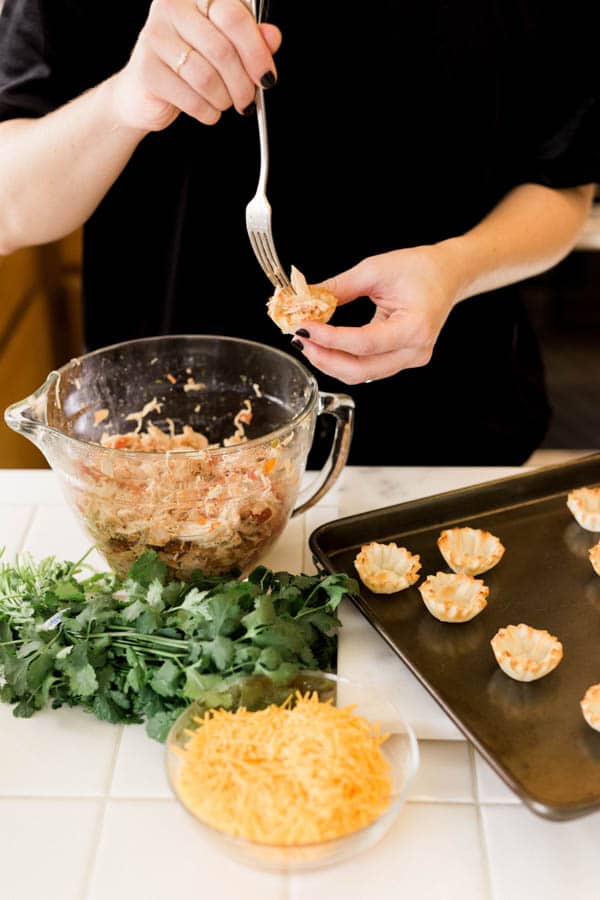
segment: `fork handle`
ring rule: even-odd
[[[269,165],[268,135],[264,95],[263,88],[257,88],[255,101],[256,105],[260,150],[260,165],[258,186],[265,194],[268,177]]]
[[[255,100],[257,115],[260,151],[259,189],[266,193],[266,187],[268,178],[269,166],[268,134],[264,96],[264,92],[261,87],[257,87],[255,95]],[[248,0],[252,12],[257,22],[261,21],[263,2],[261,1],[259,6],[258,0]]]

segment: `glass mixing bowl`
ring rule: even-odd
[[[208,704],[193,703],[183,711],[175,722],[167,738],[166,755],[167,774],[175,796],[213,844],[238,862],[265,870],[292,872],[319,868],[353,858],[379,841],[394,823],[405,801],[419,764],[418,744],[413,731],[394,704],[381,695],[375,685],[364,682],[358,683],[344,677],[322,672],[302,671],[286,686],[274,685],[267,676],[250,675],[223,686],[220,697],[216,690]],[[392,781],[392,795],[390,804],[380,816],[368,825],[346,835],[318,843],[292,846],[259,843],[220,831],[200,819],[186,804],[180,793],[178,774],[182,765],[180,750],[184,748],[191,732],[199,727],[198,719],[210,708],[224,707],[233,712],[242,705],[252,711],[264,708],[272,703],[282,704],[295,690],[317,692],[321,700],[333,700],[337,706],[354,705],[354,712],[374,724],[379,723],[381,732],[390,736],[380,747],[389,764]]]
[[[35,443],[58,475],[65,494],[108,563],[123,576],[139,554],[152,547],[167,564],[171,577],[188,578],[196,568],[208,574],[223,574],[234,569],[249,570],[278,537],[290,517],[310,508],[332,486],[347,460],[353,425],[353,400],[346,395],[319,393],[315,378],[300,362],[279,350],[249,341],[219,336],[168,336],[121,343],[77,358],[49,375],[44,385],[26,399],[6,409],[6,424]],[[318,414],[333,414],[337,422],[331,453],[312,493],[294,509]],[[204,434],[210,445],[204,449],[181,448],[149,452],[127,449],[127,441],[113,436],[154,428],[179,435],[187,425]]]

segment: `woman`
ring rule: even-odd
[[[535,0],[428,0],[370,5],[330,0],[311,9],[306,3],[272,0],[270,24],[257,25],[242,0],[106,0],[101,5],[64,0],[6,0],[0,23],[0,241],[0,253],[59,238],[84,222],[84,292],[86,339],[90,348],[138,336],[185,331],[239,335],[290,348],[264,313],[269,287],[252,254],[243,228],[243,208],[254,191],[258,169],[256,124],[252,115],[255,86],[273,88],[268,95],[272,165],[269,191],[280,258],[299,267],[312,282],[325,279],[343,304],[331,326],[304,322],[292,344],[316,370],[325,390],[347,383],[357,402],[357,429],[350,462],[382,464],[521,464],[542,439],[549,419],[539,352],[512,283],[550,267],[570,251],[591,203],[594,182],[600,178],[597,101],[586,44],[595,37],[589,11],[554,14]],[[574,63],[559,65],[570,45],[577,51]]]

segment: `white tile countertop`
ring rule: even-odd
[[[148,738],[141,726],[113,726],[72,709],[38,713],[30,720],[15,719],[7,706],[0,706],[0,898],[7,900],[165,900],[174,896],[215,900],[314,900],[315,896],[333,900],[398,900],[553,900],[567,895],[575,900],[600,900],[597,859],[600,842],[600,814],[568,823],[545,822],[526,809],[487,766],[398,659],[349,603],[341,609],[339,672],[359,680],[367,675],[398,701],[420,740],[421,766],[409,800],[392,829],[378,845],[347,864],[297,876],[270,875],[239,866],[212,848],[172,797],[165,778],[162,747]],[[265,563],[278,569],[314,571],[307,542],[310,532],[323,521],[513,473],[506,469],[347,468],[333,491],[314,509],[291,523]],[[10,555],[25,548],[38,557],[51,554],[67,559],[79,558],[90,544],[65,504],[54,475],[47,471],[0,471],[0,542]]]

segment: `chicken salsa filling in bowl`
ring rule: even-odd
[[[143,551],[152,547],[168,565],[172,577],[188,578],[195,569],[217,575],[237,569],[247,571],[276,540],[292,514],[307,508],[319,499],[336,479],[347,459],[353,423],[353,401],[344,395],[319,393],[314,376],[300,363],[281,351],[245,340],[208,336],[174,336],[133,341],[109,347],[76,359],[50,375],[43,386],[30,397],[6,410],[6,423],[35,442],[59,476],[64,490],[100,551],[115,570],[123,574]],[[294,510],[317,418],[321,412],[336,416],[336,430],[330,457],[310,497]]]

